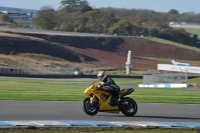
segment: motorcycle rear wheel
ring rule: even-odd
[[[125,97],[126,102],[128,102],[128,105],[125,105],[119,106],[120,111],[126,116],[133,116],[137,113],[138,107],[136,102],[134,102],[136,101],[131,98],[127,97]]]
[[[91,116],[93,116],[97,114],[99,110],[99,108],[100,108],[98,104],[95,104],[91,105],[90,100],[90,98],[85,98],[83,102],[83,107],[82,108],[85,113]]]

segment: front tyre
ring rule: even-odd
[[[125,98],[126,102],[128,102],[128,105],[125,105],[119,106],[120,111],[126,116],[134,116],[137,112],[138,108],[137,104],[132,98],[126,97]]]
[[[85,98],[83,102],[83,107],[82,108],[85,113],[89,115],[93,116],[97,114],[99,110],[99,105],[97,103],[92,105],[91,106],[90,99],[91,98]]]

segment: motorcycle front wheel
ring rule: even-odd
[[[95,103],[91,104],[90,102],[90,98],[85,98],[83,102],[83,107],[82,108],[85,113],[91,116],[93,116],[97,114],[99,110],[99,106],[96,102],[96,105]]]
[[[128,105],[125,105],[119,106],[120,111],[126,116],[134,116],[137,112],[138,108],[137,104],[132,98],[126,97],[125,98],[126,102],[128,102]]]

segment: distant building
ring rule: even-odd
[[[32,13],[27,13],[15,12],[5,11],[1,11],[1,13],[6,14],[13,19],[14,22],[16,22],[20,20],[20,21],[25,22],[31,22],[32,20]]]
[[[6,14],[13,19],[14,22],[19,22],[17,21],[26,22],[32,22],[32,19],[37,16],[37,14],[38,10],[26,9],[21,8],[9,7],[1,7],[0,5],[0,14]]]
[[[192,34],[191,32],[191,42],[194,47],[200,48],[200,37],[199,39],[197,34]]]
[[[197,44],[200,45],[200,38],[197,39]]]

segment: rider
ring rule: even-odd
[[[104,73],[106,72],[102,70],[98,72],[97,75],[98,78],[100,82],[99,83],[98,87],[102,89],[103,90],[109,91],[113,94],[113,98],[111,98],[111,101],[110,99],[109,103],[111,106],[115,106],[114,98],[116,100],[118,100],[120,93],[120,87],[116,84],[112,78],[108,77],[106,73]],[[124,99],[122,99],[123,101],[124,104]]]

